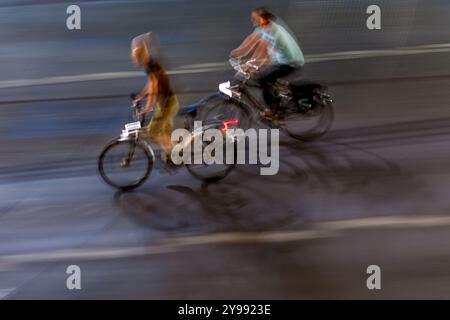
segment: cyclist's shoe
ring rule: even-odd
[[[267,110],[260,112],[260,116],[263,118],[271,118],[274,114],[272,110],[267,109]]]
[[[280,119],[280,115],[276,112],[273,111],[269,109],[268,110],[261,112],[260,113],[261,118],[267,120],[275,120]]]

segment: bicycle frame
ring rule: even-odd
[[[153,158],[155,158],[155,154],[152,146],[148,139],[142,138],[141,135],[146,129],[140,126],[142,126],[144,122],[144,119],[137,117],[135,112],[139,107],[139,105],[133,105],[133,109],[134,118],[135,122],[131,123],[125,125],[125,130],[122,130],[122,133],[118,139],[120,141],[130,141],[130,149],[127,160],[131,162],[132,157],[133,158],[135,147],[138,142],[143,143],[150,152]],[[235,137],[228,133],[228,125],[233,124],[231,119],[231,121],[225,121],[227,122],[219,121],[200,126],[190,131],[190,138],[182,141],[181,148],[185,148],[195,140],[199,138],[201,139],[203,134],[205,130],[212,129],[219,129],[225,134],[227,139],[231,139],[233,141]]]
[[[262,111],[267,107],[261,102],[260,102],[250,90],[247,84],[249,77],[243,75],[246,80],[240,80],[239,77],[242,77],[242,73],[238,72],[234,78],[238,83],[232,86],[229,86],[230,81],[219,84],[220,95],[224,98],[231,101],[236,104],[250,111],[256,109]],[[249,119],[253,120],[258,117],[253,113],[249,113]]]

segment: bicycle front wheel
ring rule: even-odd
[[[148,177],[151,173],[154,161],[154,156],[152,151],[146,144],[141,141],[129,140],[122,141],[114,140],[104,148],[99,157],[98,164],[99,173],[105,182],[109,185],[123,191],[134,189],[141,185]]]
[[[211,182],[220,180],[226,177],[235,167],[235,144],[231,142],[226,143],[225,136],[223,142],[220,147],[221,151],[216,149],[211,155],[216,156],[215,152],[220,152],[221,155],[216,159],[220,161],[211,161],[211,163],[206,163],[204,151],[209,147],[212,142],[206,141],[202,141],[202,148],[199,154],[196,153],[193,146],[191,150],[191,163],[185,165],[190,174],[196,178],[207,182]],[[232,159],[227,159],[227,152],[231,152]]]
[[[222,144],[220,144],[220,150],[215,150],[213,156],[218,160],[208,164],[204,158],[208,155],[201,153],[197,155],[192,147],[191,163],[186,165],[186,167],[190,174],[198,179],[205,181],[217,181],[224,178],[234,169],[236,161],[236,143],[227,139],[227,134],[228,130],[239,129],[247,129],[249,125],[250,119],[246,109],[235,103],[220,96],[215,96],[208,99],[207,103],[203,105],[198,115],[198,119],[202,121],[202,127],[209,129],[219,129],[222,133]],[[206,150],[211,147],[212,142],[203,140],[203,131],[198,137],[202,144],[202,150]],[[216,156],[215,151],[221,153]]]
[[[246,108],[232,101],[223,98],[219,96],[216,96],[209,100],[207,104],[201,108],[199,117],[203,124],[203,126],[217,126],[222,128],[225,124],[228,129],[247,129],[250,124],[250,116]]]

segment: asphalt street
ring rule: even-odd
[[[258,166],[241,165],[222,181],[207,184],[193,178],[183,167],[172,176],[158,163],[149,180],[133,192],[119,193],[103,183],[97,172],[97,158],[103,146],[121,130],[129,115],[128,93],[141,89],[146,77],[129,62],[129,44],[134,36],[150,30],[159,33],[167,65],[182,107],[216,92],[218,84],[232,78],[232,69],[225,64],[229,53],[251,29],[249,13],[260,1],[153,1],[79,1],[82,12],[82,30],[68,31],[65,26],[67,1],[0,1],[0,149],[0,299],[313,299],[450,298],[450,161],[450,92],[446,89],[450,84],[450,3],[443,1],[378,1],[382,11],[382,30],[369,31],[365,26],[368,1],[267,1],[294,31],[307,58],[304,77],[327,84],[335,101],[335,121],[329,133],[318,141],[303,143],[281,135],[279,174],[261,177]],[[68,290],[66,268],[75,263],[82,271],[82,290]],[[368,265],[379,265],[382,273],[382,290],[367,290]]]

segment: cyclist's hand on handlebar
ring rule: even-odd
[[[241,67],[244,73],[248,74],[250,76],[255,76],[258,72],[259,69],[254,67],[247,64],[245,64],[241,66]]]
[[[247,61],[245,64],[247,68],[249,71],[250,72],[255,72],[259,71],[260,67],[257,63],[256,65],[256,60],[254,59]]]
[[[151,112],[152,108],[145,108],[145,109],[140,111],[136,111],[138,116],[144,117],[145,116],[150,112]]]
[[[137,96],[132,102],[134,106],[136,106],[140,104],[143,99],[141,96]]]
[[[242,64],[244,65],[241,65],[241,70],[245,73],[250,73],[251,71],[251,70],[246,64]]]

